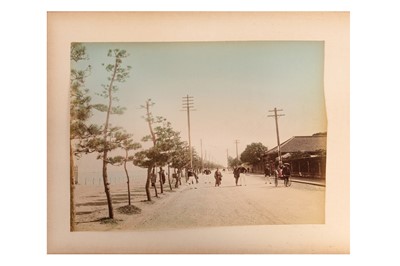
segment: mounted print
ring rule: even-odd
[[[182,12],[112,12],[108,13],[48,12],[48,123],[48,253],[140,253],[189,254],[195,253],[256,254],[294,254],[349,253],[349,18],[348,13],[317,12],[313,13],[280,12],[232,13]]]

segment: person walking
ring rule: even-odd
[[[240,176],[240,184],[242,187],[243,183],[245,187],[247,185],[246,182],[246,178],[247,172],[246,168],[242,167],[240,167],[239,170],[240,173],[242,173],[244,174]]]
[[[175,170],[174,168],[174,173],[172,173],[172,177],[175,181],[175,188],[178,188],[178,181],[179,183],[178,175],[175,171]]]
[[[264,170],[265,180],[265,184],[269,183],[270,184],[271,184],[271,180],[270,179],[271,173],[270,166],[268,165],[266,165]]]
[[[215,186],[220,186],[221,184],[222,179],[222,175],[220,171],[219,172],[219,168],[218,167],[214,174],[215,182]]]
[[[282,175],[284,179],[284,183],[285,187],[286,187],[290,186],[290,182],[289,181],[291,173],[290,169],[290,165],[287,163],[286,162],[283,166],[282,171]]]
[[[238,181],[240,177],[240,173],[239,169],[235,166],[233,172],[234,177],[235,179],[235,183],[237,187],[238,185]]]
[[[159,173],[160,179],[163,185],[164,183],[165,185],[166,179],[165,172],[161,166],[160,169]]]
[[[275,186],[278,186],[278,181],[282,176],[282,166],[280,163],[275,165],[274,176]]]
[[[151,182],[151,186],[154,187],[155,192],[155,196],[158,197],[157,187],[156,186],[157,176],[155,172],[155,168],[153,168],[152,173],[150,175]]]
[[[199,178],[195,170],[194,172],[193,172],[196,183],[197,185],[199,182]]]
[[[189,186],[193,185],[196,190],[197,188],[196,183],[194,179],[194,173],[192,168],[189,168],[187,172],[188,174],[188,180]]]
[[[155,187],[157,179],[157,176],[154,172],[154,168],[151,174],[151,186]]]

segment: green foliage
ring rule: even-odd
[[[95,136],[99,136],[103,131],[101,126],[93,125],[94,124],[88,125],[82,121],[76,121],[76,122],[70,124],[71,137],[72,136],[81,142],[85,140]]]
[[[77,62],[81,60],[87,60],[88,58],[88,57],[86,53],[86,48],[83,44],[79,43],[71,43],[71,48],[70,57],[72,61]]]
[[[82,70],[71,68],[70,77],[70,140],[79,140],[87,137],[91,132],[88,130],[93,129],[91,126],[87,126],[86,122],[92,114],[93,107],[90,102],[91,102],[91,98],[88,94],[88,90],[85,86],[85,80],[90,74],[91,69],[90,65]],[[86,50],[85,46],[79,43],[72,43],[71,46],[70,57],[72,61],[76,62],[87,59]]]
[[[116,114],[120,115],[124,113],[126,109],[125,107],[115,106],[117,107],[112,107],[111,112],[111,114]]]
[[[159,152],[156,148],[152,147],[151,148],[137,152],[134,156],[133,163],[135,165],[144,168],[154,167],[156,162],[158,158]]]
[[[122,59],[128,56],[128,54],[122,50],[116,49],[114,50],[109,50],[108,56],[114,58],[114,63],[107,64],[106,71],[111,72],[108,78],[110,84],[106,85],[102,84],[103,91],[99,95],[105,98],[108,98],[107,104],[100,103],[92,105],[92,108],[101,112],[107,112],[107,118],[103,128],[102,136],[99,131],[99,134],[87,140],[81,148],[85,153],[98,152],[99,154],[97,158],[104,160],[104,162],[112,164],[120,164],[122,159],[118,157],[102,158],[107,157],[107,153],[112,150],[119,148],[128,148],[123,145],[128,143],[131,136],[117,127],[111,127],[109,120],[109,115],[114,114],[123,114],[126,108],[118,106],[112,106],[113,101],[118,101],[117,97],[113,96],[113,93],[117,92],[119,88],[115,85],[115,82],[121,82],[125,80],[117,76],[117,73],[122,73],[124,77],[128,77],[128,71],[130,67],[126,68],[122,67]]]
[[[170,163],[175,163],[175,165],[179,165],[182,163],[178,159],[182,159],[178,156],[182,153],[183,143],[180,139],[180,133],[173,130],[171,123],[161,116],[154,117],[150,109],[154,104],[150,99],[146,100],[146,104],[141,106],[146,112],[144,119],[149,124],[150,135],[147,135],[142,138],[143,143],[152,140],[153,144],[151,148],[141,151],[135,154],[133,163],[138,166],[148,168],[158,166],[163,166]]]
[[[115,83],[123,83],[129,76],[129,71],[131,67],[122,67],[122,59],[129,55],[123,50],[115,49],[109,51],[108,56],[113,57],[114,62],[109,64],[104,68],[111,74],[107,78],[109,85],[102,85],[103,90],[99,95],[107,99],[107,104],[100,103],[93,105],[89,104],[91,99],[86,95],[87,91],[84,87],[84,81],[91,69],[90,64],[86,70],[71,70],[71,139],[75,137],[80,138],[74,153],[77,154],[98,152],[97,159],[103,160],[103,176],[110,218],[113,218],[113,212],[109,186],[107,179],[107,164],[117,165],[126,164],[126,160],[134,158],[128,156],[128,148],[123,145],[132,145],[132,149],[138,147],[129,141],[130,135],[116,127],[111,127],[109,120],[111,114],[122,114],[126,109],[118,106],[112,106],[113,101],[119,101],[113,94],[119,90]],[[107,113],[105,122],[103,127],[87,127],[84,122],[91,116],[92,109]],[[73,44],[71,47],[71,60],[75,62],[85,58],[85,47],[79,44]],[[121,156],[108,157],[108,152],[118,148],[126,148],[126,157]]]
[[[97,110],[101,112],[107,112],[108,110],[108,106],[107,106],[104,104],[94,104],[92,107]]]
[[[121,142],[121,148],[127,151],[140,149],[142,147],[140,143],[134,142],[133,143],[133,139],[129,138],[125,139]]]
[[[192,161],[194,170],[195,169],[200,169],[204,168],[202,166],[202,162],[201,158],[198,154],[196,150],[192,147],[192,155],[193,159]],[[188,151],[188,148],[187,149]],[[190,163],[190,160],[189,161]],[[203,163],[204,165],[204,162]]]
[[[157,118],[157,124],[160,121],[165,121],[160,125],[156,126],[153,133],[154,133],[156,142],[152,147],[146,150],[139,152],[135,154],[134,164],[140,167],[162,166],[172,162],[173,159],[178,153],[182,143],[180,140],[179,132],[174,131],[169,122],[166,122],[164,118],[160,119]],[[142,138],[142,141],[146,142],[153,139],[149,135]]]
[[[124,131],[119,131],[115,133],[115,142],[117,143],[118,147],[124,150],[125,150],[125,156],[121,156],[119,155],[114,157],[110,157],[107,159],[108,163],[112,164],[113,165],[121,165],[124,163],[129,162],[133,162],[134,158],[134,156],[129,156],[129,151],[136,150],[140,148],[142,148],[141,147],[140,143],[133,142],[132,135],[128,134]]]
[[[228,165],[230,168],[234,168],[233,167],[241,165],[243,163],[239,160],[241,159],[233,158],[230,156],[228,156]]]
[[[263,160],[263,156],[268,149],[269,148],[265,147],[262,143],[253,143],[249,145],[247,145],[247,146],[243,153],[241,154],[240,159],[242,162],[247,163],[254,165],[262,161]]]
[[[107,137],[105,142],[103,135],[104,133],[100,127],[95,128],[93,127],[88,130],[95,132],[84,139],[77,144],[76,150],[78,154],[82,153],[86,154],[91,153],[98,153],[97,159],[103,159],[103,153],[105,150],[109,151],[114,150],[119,148],[124,150],[127,152],[141,148],[140,143],[134,142],[132,138],[132,135],[127,133],[119,127],[113,127],[108,130],[106,134]],[[126,158],[123,160],[119,159],[119,155],[115,157],[108,157],[105,161],[108,163],[115,165],[119,163],[123,163],[125,161],[132,161],[134,158]]]
[[[153,138],[149,135],[144,136],[141,140],[143,142],[147,142],[151,140]]]
[[[180,142],[178,143],[177,143],[174,150],[172,154],[171,163],[172,167],[179,169],[181,169],[188,166],[190,163],[190,156],[188,144],[185,142]]]
[[[107,159],[108,163],[109,163],[115,166],[118,166],[123,164],[125,158],[122,156],[117,156],[113,157],[110,157]]]
[[[114,95],[119,89],[116,83],[124,83],[129,76],[130,69],[131,71],[131,66],[124,67],[122,64],[124,59],[130,55],[124,50],[115,49],[113,50],[110,49],[108,53],[108,57],[111,57],[115,60],[111,63],[107,64],[107,65],[103,63],[102,65],[105,66],[105,70],[111,74],[107,78],[109,85],[102,84],[102,89],[101,93],[96,93],[96,95],[104,98],[108,98],[109,102],[116,102],[120,100]],[[117,106],[113,107],[108,104],[97,104],[93,107],[97,110],[103,112],[109,112],[109,114],[115,114],[122,115],[127,108]]]

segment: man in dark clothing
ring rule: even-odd
[[[240,170],[236,167],[234,167],[233,174],[235,179],[235,183],[237,187],[238,186],[238,182],[240,175]]]
[[[162,167],[160,167],[159,176],[160,174],[160,179],[162,182],[162,184],[165,184],[166,180],[165,172]]]
[[[189,185],[194,185],[194,188],[197,189],[196,183],[198,183],[194,181],[194,176],[195,176],[194,172],[192,168],[189,168],[187,172],[188,174],[188,181]]]
[[[284,179],[284,185],[287,186],[285,187],[290,186],[289,180],[291,173],[290,169],[290,165],[289,165],[285,163],[283,166],[282,173],[282,175]]]
[[[215,186],[219,186],[221,185],[222,175],[218,168],[217,167],[217,171],[216,169],[214,176],[215,180]]]

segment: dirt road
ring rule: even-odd
[[[215,187],[213,176],[200,176],[200,182],[196,185],[183,185],[180,189],[173,192],[166,191],[159,199],[155,199],[152,203],[142,201],[134,203],[142,209],[141,214],[128,215],[118,214],[119,221],[115,224],[83,223],[78,226],[78,230],[151,230],[174,229],[215,226],[246,225],[295,224],[319,224],[324,223],[325,215],[324,209],[325,203],[325,188],[303,184],[293,183],[291,187],[284,187],[281,180],[277,188],[272,184],[266,184],[263,177],[254,175],[245,175],[241,186],[236,186],[232,173],[224,173],[221,187]]]

